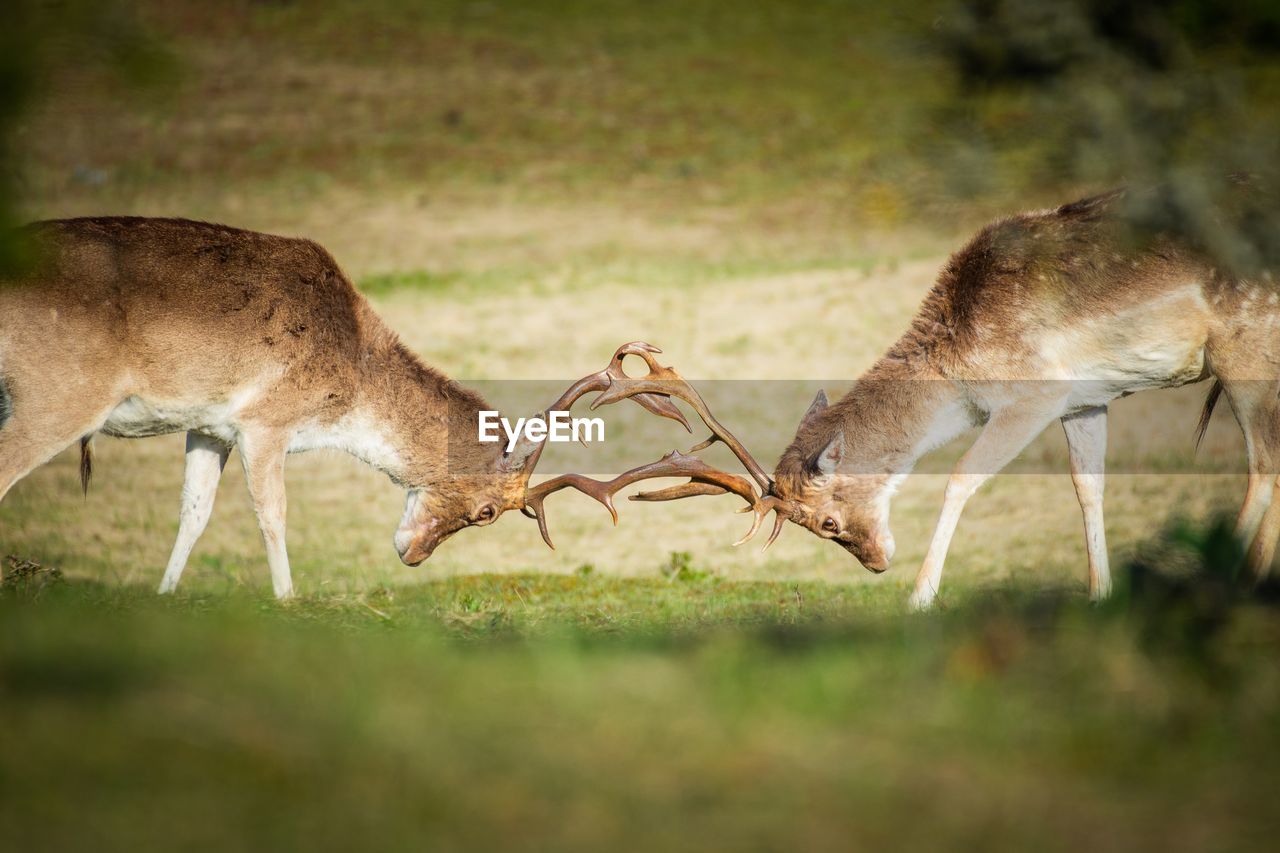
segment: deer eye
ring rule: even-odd
[[[495,508],[491,505],[485,505],[478,510],[474,518],[474,522],[484,522],[491,521],[495,515]]]
[[[834,534],[839,532],[839,524],[833,517],[826,517],[821,526],[823,530]]]

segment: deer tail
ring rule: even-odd
[[[93,455],[94,449],[92,433],[81,437],[80,442],[80,464],[79,468],[82,490],[86,498],[89,484],[93,471]]]
[[[1221,381],[1215,378],[1214,382],[1207,395],[1199,420],[1196,431],[1195,447],[1197,451],[1210,423],[1214,409],[1224,389]]]

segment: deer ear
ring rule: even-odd
[[[535,453],[542,443],[529,438],[526,432],[522,431],[514,447],[508,452],[504,452],[499,462],[499,469],[505,472],[512,472],[522,470],[530,456]]]
[[[509,453],[504,453],[499,463],[499,467],[502,471],[509,472],[522,470],[528,459],[540,446],[540,442],[536,442],[522,436]]]
[[[843,459],[845,448],[843,431],[839,431],[831,440],[822,451],[815,456],[809,466],[811,474],[815,476],[828,477],[834,474]]]
[[[803,429],[812,423],[828,406],[828,399],[824,390],[820,389],[809,407],[802,418],[799,429]]]

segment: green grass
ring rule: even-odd
[[[891,589],[805,583],[736,583],[701,576],[675,554],[666,579],[641,581],[596,576],[480,576],[348,596],[315,596],[284,606],[243,594],[159,599],[137,588],[74,583],[0,595],[0,836],[6,849],[305,849],[746,850],[970,847],[980,849],[1260,849],[1280,827],[1272,802],[1280,737],[1280,614],[1257,603],[1198,606],[1210,584],[1189,595],[1125,599],[1101,609],[1056,591],[955,594],[942,614],[908,617]]]

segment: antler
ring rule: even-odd
[[[651,353],[661,353],[660,349],[644,342],[637,341],[625,344],[616,350],[608,365],[602,370],[584,377],[573,384],[553,403],[543,413],[544,419],[553,411],[567,411],[582,397],[595,391],[605,392],[617,384],[634,381],[622,370],[622,364],[627,355],[640,355],[653,365]],[[678,421],[687,431],[693,432],[682,412],[667,398],[638,389],[629,396],[651,413]],[[545,443],[534,450],[525,464],[526,477],[533,472]],[[603,393],[591,405],[592,410],[602,404]]]
[[[536,519],[545,542],[554,549],[546,526],[544,502],[547,495],[570,486],[604,504],[617,524],[618,517],[611,498],[622,488],[645,479],[678,476],[690,477],[687,483],[631,496],[631,500],[664,501],[699,495],[737,494],[749,503],[740,512],[754,512],[750,531],[734,545],[751,540],[770,511],[778,513],[766,549],[775,541],[791,511],[790,504],[772,495],[773,481],[735,436],[715,418],[699,393],[672,368],[659,365],[653,355],[662,350],[644,342],[633,342],[620,346],[605,369],[577,381],[546,412],[566,411],[581,397],[596,390],[600,392],[590,405],[592,410],[630,397],[649,412],[678,421],[691,433],[688,422],[670,398],[676,397],[689,404],[713,433],[689,452],[696,452],[718,441],[726,444],[760,486],[759,495],[746,479],[714,468],[696,457],[675,450],[656,462],[634,468],[605,483],[576,474],[561,475],[526,490],[524,514]],[[649,370],[644,377],[628,377],[621,367],[628,354],[643,358]],[[529,457],[525,468],[527,481],[541,454],[541,445]]]
[[[738,513],[754,512],[753,524],[747,533],[732,545],[737,546],[743,544],[754,537],[765,517],[771,512],[776,512],[773,528],[762,551],[767,550],[778,537],[786,521],[791,517],[792,506],[789,502],[768,493],[749,501],[750,505],[739,509]],[[698,481],[692,480],[690,482],[650,492],[643,492],[630,496],[629,500],[652,502],[675,500],[692,496],[725,494],[726,490],[720,486]],[[705,442],[698,447],[705,446],[711,442]]]
[[[571,487],[595,499],[606,507],[617,525],[618,515],[612,497],[620,490],[632,484],[646,479],[681,476],[689,476],[690,482],[678,488],[696,487],[688,494],[722,494],[731,492],[748,500],[750,510],[759,500],[754,488],[746,479],[714,468],[696,457],[673,450],[659,460],[630,470],[606,482],[599,481],[574,473],[560,475],[526,490],[524,512],[538,521],[540,532],[548,545],[555,549],[546,527],[544,501],[547,496],[566,487]],[[758,519],[748,536],[740,541],[747,541],[759,526]]]

